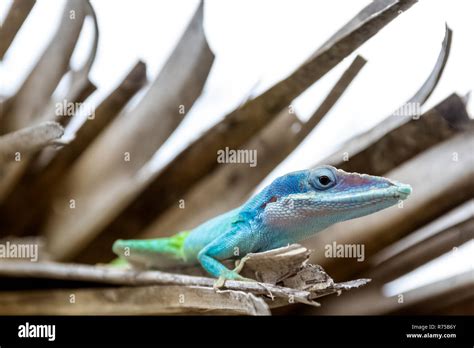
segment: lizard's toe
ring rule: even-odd
[[[221,274],[221,276],[215,282],[213,287],[216,289],[221,288],[225,285],[225,281],[228,280],[244,281],[251,282],[257,282],[257,280],[249,278],[244,277],[238,274],[237,272],[233,271],[228,271],[230,272],[225,272],[225,274]]]

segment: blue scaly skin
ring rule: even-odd
[[[222,260],[242,258],[249,253],[261,252],[280,247],[303,240],[336,223],[371,214],[394,205],[408,197],[411,192],[411,186],[380,177],[354,173],[348,173],[330,166],[320,166],[316,168],[289,173],[276,179],[270,184],[240,207],[211,219],[190,231],[181,232],[172,237],[144,240],[117,240],[113,246],[113,251],[120,257],[134,263],[138,263],[148,268],[164,269],[181,264],[200,264],[210,275],[220,278],[220,283],[226,279],[247,280],[238,274],[238,269],[230,270],[221,263]]]

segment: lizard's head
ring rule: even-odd
[[[367,215],[394,205],[407,198],[412,191],[410,186],[386,178],[355,173],[348,173],[330,166],[320,166],[313,169],[288,174],[274,181],[276,191],[280,191],[278,187],[291,187],[290,192],[286,192],[265,207],[269,219],[281,226],[293,220],[293,224],[298,221],[303,224],[308,223],[312,225],[316,221],[319,227],[328,226],[338,222]]]
[[[320,207],[324,211],[330,211],[335,213],[344,212],[344,220],[350,219],[366,215],[394,205],[407,198],[412,190],[410,186],[382,177],[356,173],[348,173],[330,166],[320,166],[309,171],[306,183],[308,191],[313,207]]]

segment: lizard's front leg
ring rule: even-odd
[[[224,266],[219,260],[225,260],[234,257],[234,253],[237,247],[240,253],[247,253],[247,250],[242,250],[241,239],[234,234],[226,234],[212,242],[204,248],[201,251],[198,255],[198,259],[204,269],[213,276],[219,278],[215,284],[214,287],[218,288],[223,286],[226,280],[255,281],[254,279],[245,278],[238,274],[239,268],[238,266],[235,270],[231,270]]]

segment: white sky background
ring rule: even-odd
[[[322,43],[370,1],[262,0],[206,0],[205,5],[205,29],[207,38],[216,58],[203,93],[178,129],[158,152],[150,164],[152,168],[160,167],[200,134],[251,95],[257,95],[289,74],[312,54]],[[474,88],[474,47],[472,39],[474,32],[474,2],[469,0],[422,0],[404,13],[356,51],[369,61],[337,104],[300,147],[267,178],[263,184],[287,172],[308,167],[332,152],[345,140],[369,128],[387,116],[415,93],[429,74],[438,56],[446,21],[453,31],[453,41],[447,66],[438,86],[424,108],[426,110],[454,92],[463,95]],[[139,59],[146,62],[150,81],[156,77],[199,4],[197,0],[91,0],[99,20],[100,38],[98,53],[90,77],[99,89],[88,102],[95,104],[107,95]],[[13,94],[26,77],[48,43],[58,24],[64,1],[38,0],[1,65],[0,96]],[[325,76],[294,103],[297,114],[304,120],[310,116],[355,56],[354,53]],[[92,29],[89,21],[86,26],[72,60],[72,67],[79,67],[89,51]],[[472,244],[458,249],[456,258],[469,263],[474,248]],[[2,21],[12,0],[1,0],[0,5],[0,17]],[[473,115],[473,103],[469,104],[469,112]]]

